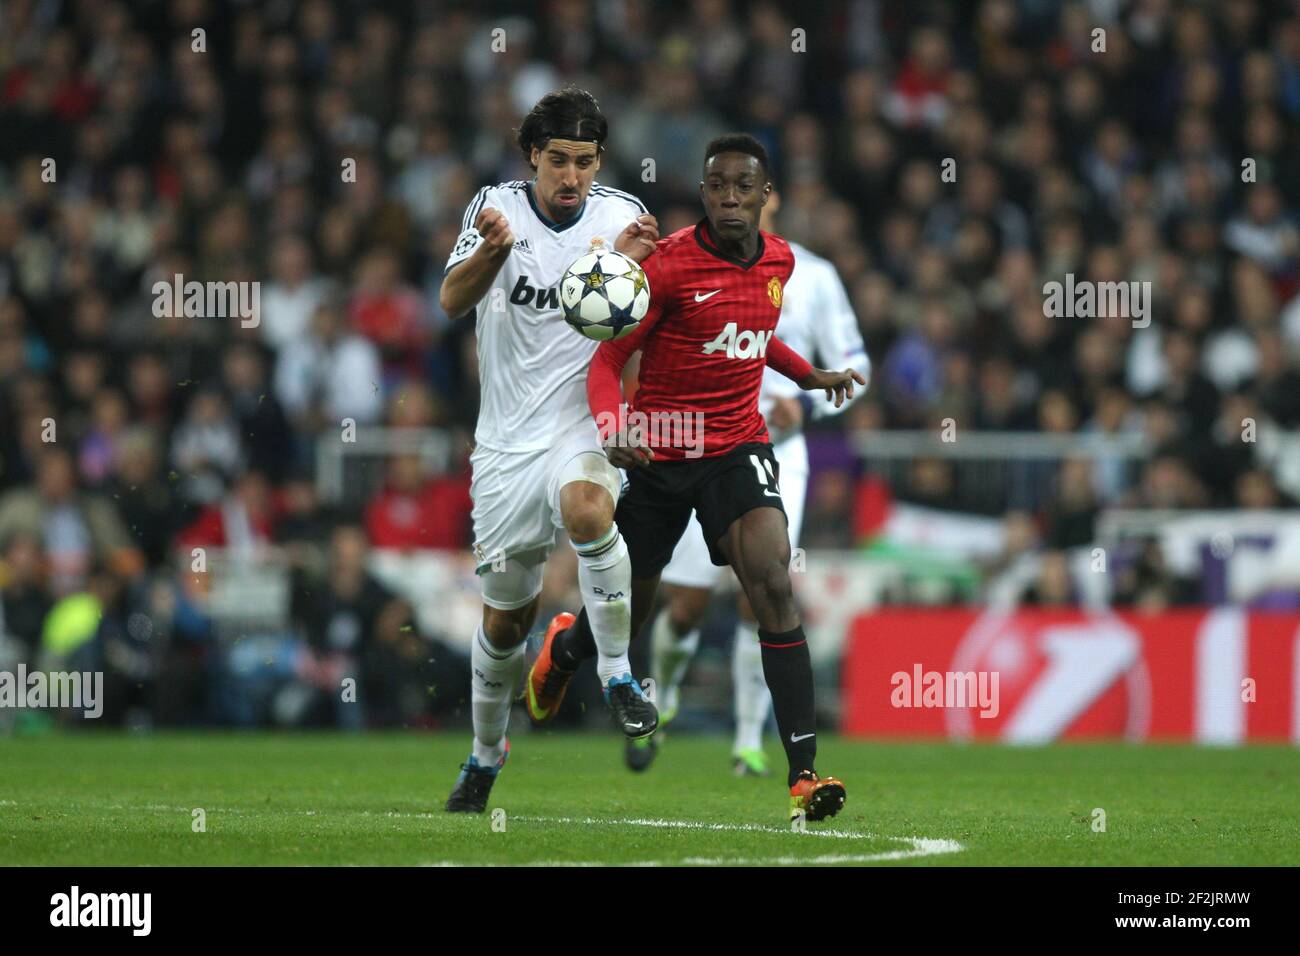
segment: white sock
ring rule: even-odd
[[[586,544],[571,543],[579,558],[578,578],[582,597],[598,654],[597,671],[602,688],[612,679],[631,673],[628,651],[630,641],[631,565],[627,549],[616,525],[612,525],[610,531],[598,540]]]
[[[504,741],[512,702],[523,674],[525,642],[510,650],[500,650],[489,643],[480,621],[474,639],[471,654],[472,675],[471,680],[471,694],[474,737],[472,754],[481,766],[494,767],[504,751]]]
[[[656,617],[652,626],[652,667],[658,699],[657,705],[664,721],[675,715],[679,705],[680,688],[690,663],[698,649],[700,637],[700,629],[694,628],[679,638],[672,626],[669,611],[665,608]]]
[[[756,625],[741,620],[737,627],[732,660],[736,730],[733,752],[761,748],[762,731],[771,707],[771,696],[763,674],[762,654]]]

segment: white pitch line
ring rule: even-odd
[[[546,860],[504,864],[496,864],[473,861],[435,861],[419,865],[434,867],[494,866],[562,867],[604,867],[612,865],[641,867],[688,866],[824,865],[828,864],[880,862],[917,858],[961,852],[966,848],[957,841],[931,838],[885,836],[863,831],[806,830],[796,835],[855,840],[878,839],[911,844],[911,848],[868,854],[826,854],[818,856],[740,857],[690,857],[677,860],[648,860],[617,864],[601,861]],[[513,822],[598,826],[625,826],[722,832],[760,832],[776,834],[790,834],[795,832],[781,827],[757,824],[734,824],[648,818],[627,818],[621,819],[517,816],[507,818]],[[242,815],[271,812],[320,816],[319,811],[282,808],[251,809],[245,808],[207,808],[210,814]],[[337,810],[325,815],[359,814],[364,816],[381,815],[388,817],[442,819],[444,814],[424,812]],[[154,804],[134,805],[99,805],[95,809],[160,811],[191,813],[191,808]],[[0,801],[0,805],[18,805],[13,801]]]
[[[670,863],[665,865],[719,866],[732,865],[740,866],[789,865],[824,865],[850,863],[880,862],[925,857],[962,851],[963,847],[954,841],[913,838],[887,838],[889,839],[908,840],[917,844],[944,844],[943,848],[938,849],[924,848],[917,846],[909,850],[890,851],[873,854],[832,854],[809,857],[788,856],[776,857],[732,858],[686,858],[678,864]]]
[[[880,839],[912,844],[910,848],[866,854],[826,854],[814,856],[740,857],[689,857],[678,860],[652,860],[634,861],[624,865],[640,867],[685,866],[826,865],[830,864],[880,862],[917,858],[961,852],[966,848],[957,841],[931,838],[882,836],[866,832],[823,830],[805,830],[797,836],[815,836],[845,839]],[[794,832],[783,828],[753,824],[733,824],[657,819],[616,819],[549,817],[514,817],[513,821],[570,825],[637,826],[655,828],[740,832],[762,832],[785,834]],[[609,866],[608,862],[544,860],[517,864],[501,864],[546,867],[590,867]],[[422,865],[444,867],[481,864],[438,861]]]
[[[829,854],[814,856],[738,857],[689,857],[678,860],[644,860],[615,864],[605,861],[542,860],[519,863],[492,863],[453,861],[436,861],[419,865],[429,867],[521,866],[526,867],[580,867],[584,868],[617,866],[640,867],[697,866],[769,866],[820,865],[883,862],[959,852],[965,848],[955,841],[921,838],[888,837],[884,839],[901,840],[913,843],[913,849],[889,851],[871,854]]]

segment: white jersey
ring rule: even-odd
[[[834,264],[790,240],[795,264],[792,274],[784,289],[783,304],[775,334],[785,344],[811,361],[816,356],[821,366],[833,370],[856,369],[870,382],[870,366],[856,317]],[[842,413],[851,403],[845,402],[838,410],[819,393],[805,393],[794,383],[770,367],[765,369],[759,401],[760,411],[766,416],[770,411],[776,397],[791,397],[807,394],[812,397],[811,418],[818,418]],[[772,444],[777,445],[791,435],[774,431],[770,428]],[[855,384],[854,401],[866,392],[866,388]]]
[[[534,452],[547,449],[590,414],[586,393],[587,370],[598,343],[581,336],[565,323],[558,299],[559,284],[565,270],[588,249],[593,238],[600,236],[611,250],[619,234],[647,208],[633,195],[594,183],[581,209],[573,219],[558,225],[546,219],[534,199],[530,182],[516,181],[482,188],[466,210],[460,235],[449,258],[446,271],[470,257],[483,240],[473,225],[483,208],[496,208],[505,216],[517,241],[484,298],[476,306],[477,349],[481,384],[481,400],[475,436],[477,445],[503,452]]]

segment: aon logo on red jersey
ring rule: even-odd
[[[751,359],[765,357],[767,346],[774,332],[770,331],[755,332],[751,330],[738,331],[736,322],[729,322],[715,339],[703,346],[702,353],[708,355],[724,350],[727,358]]]

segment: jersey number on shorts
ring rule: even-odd
[[[770,460],[762,460],[755,454],[751,454],[750,459],[756,471],[759,483],[764,486],[764,492],[765,496],[780,497],[779,486]],[[769,486],[777,490],[769,490]]]

